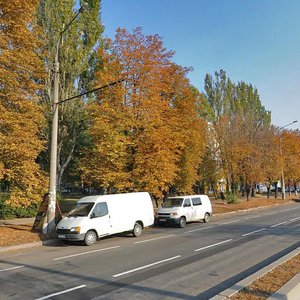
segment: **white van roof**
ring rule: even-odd
[[[140,196],[145,194],[149,195],[148,192],[134,192],[130,193],[126,193],[114,194],[98,195],[88,196],[82,198],[77,202],[80,203],[95,203],[98,201],[106,201],[113,198],[115,199],[121,197],[121,198],[131,196]]]
[[[166,198],[185,198],[198,197],[202,197],[200,196],[204,197],[202,196],[209,197],[206,195],[202,194],[199,194],[195,195],[189,195],[175,196],[169,196]]]

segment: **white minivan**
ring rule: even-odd
[[[158,225],[171,224],[178,225],[182,228],[185,227],[186,223],[189,222],[199,221],[203,220],[205,223],[209,222],[212,215],[212,208],[210,200],[207,195],[188,195],[184,196],[168,197],[165,201],[163,205],[158,209],[157,216],[157,221]]]
[[[59,222],[56,228],[57,235],[59,239],[69,241],[83,241],[87,245],[93,245],[99,238],[110,235],[125,232],[131,232],[136,237],[141,235],[144,227],[151,226],[154,222],[154,214],[152,201],[148,192],[137,192],[135,193],[129,193],[105,195],[89,196],[83,198],[78,201],[76,207],[68,213],[66,217]]]

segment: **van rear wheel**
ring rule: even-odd
[[[138,237],[142,234],[143,230],[143,228],[141,224],[137,223],[135,223],[134,227],[132,232],[134,237]]]
[[[205,213],[205,215],[203,220],[206,224],[207,223],[210,221],[210,217],[209,213]]]
[[[87,232],[84,239],[84,242],[86,246],[90,246],[96,243],[97,239],[97,234],[93,231],[91,230]]]

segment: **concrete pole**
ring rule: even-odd
[[[286,198],[285,191],[285,187],[284,172],[283,162],[282,160],[281,176],[281,180],[282,196],[282,200],[285,200]],[[283,158],[282,144],[281,133],[280,135],[280,155],[283,160]]]
[[[281,178],[282,197],[282,200],[285,200],[286,198],[285,187],[284,170],[284,164],[282,160]],[[279,138],[280,146],[280,155],[283,161],[283,154],[282,143],[282,139],[281,130],[293,124],[299,122],[296,120],[286,125],[279,128],[279,134],[280,134]]]
[[[49,195],[48,209],[47,214],[47,221],[44,225],[44,233],[50,234],[54,232],[55,228],[55,222],[56,200],[57,162],[57,152],[58,130],[58,112],[59,90],[59,53],[61,34],[57,43],[56,48],[54,67],[54,84],[53,93],[52,110],[53,114],[52,123],[51,148],[50,165]]]
[[[52,108],[53,112],[52,127],[51,143],[50,168],[49,193],[49,199],[46,224],[44,224],[43,233],[51,235],[55,232],[55,225],[56,197],[57,168],[57,158],[58,124],[58,113],[59,91],[59,53],[61,42],[62,36],[81,12],[86,12],[88,9],[88,4],[81,0],[81,6],[80,8],[72,19],[64,29],[64,30],[60,32],[58,40],[56,46],[55,58],[54,63],[54,78],[53,97]]]

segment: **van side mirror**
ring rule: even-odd
[[[96,218],[96,214],[93,212],[90,217],[92,220],[92,218]]]

